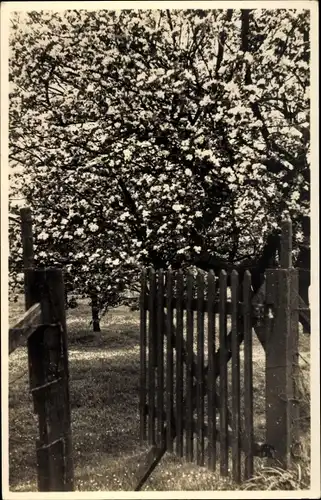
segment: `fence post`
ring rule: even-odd
[[[59,323],[61,330],[61,346],[62,362],[61,371],[63,395],[62,393],[63,409],[63,431],[65,447],[65,491],[73,491],[73,461],[72,450],[71,427],[69,384],[68,342],[67,335],[65,304],[65,299],[63,273],[61,269],[46,269],[46,290],[47,294],[46,301],[48,308],[43,311],[45,315],[43,319],[45,323]]]
[[[266,297],[267,321],[266,350],[266,439],[268,444],[273,446],[275,450],[275,458],[283,468],[288,468],[291,462],[291,450],[293,442],[296,406],[295,405],[294,381],[296,358],[298,348],[297,321],[298,317],[297,304],[297,289],[298,283],[297,270],[292,268],[292,226],[291,221],[284,221],[282,228],[280,269],[268,269],[266,275]],[[270,320],[273,315],[272,323]]]
[[[42,325],[28,340],[28,348],[31,392],[34,400],[34,411],[38,414],[39,424],[39,438],[37,445],[38,491],[73,491],[73,472],[69,392],[68,352],[66,334],[66,323],[64,301],[64,291],[62,271],[58,269],[37,270],[29,269],[26,272],[30,288],[29,292],[34,302],[40,302],[42,310]]]
[[[68,354],[67,336],[65,306],[65,290],[62,269],[34,270],[33,231],[31,209],[27,207],[20,210],[23,254],[24,276],[25,310],[37,302],[41,302],[43,326],[34,332],[28,340],[28,357],[30,386],[34,401],[34,409],[39,418],[39,436],[37,453],[38,491],[62,490],[73,491],[73,465],[71,431]],[[50,434],[54,433],[58,436],[62,432],[64,440],[50,440]],[[58,456],[62,459],[60,463]]]

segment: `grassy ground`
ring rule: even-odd
[[[132,490],[135,486],[138,464],[144,460],[148,448],[139,446],[138,390],[139,386],[139,314],[124,307],[111,311],[101,322],[102,333],[93,335],[89,329],[90,310],[85,302],[81,302],[78,308],[68,311],[68,319],[71,406],[76,490],[84,491],[95,490]],[[10,357],[9,377],[10,485],[12,491],[36,491],[35,441],[37,434],[37,426],[28,389],[27,358],[26,347],[19,347]],[[144,490],[221,490],[240,489],[229,478],[223,479],[218,475],[194,464],[189,464],[174,455],[166,454],[145,485]],[[263,459],[256,459],[256,477],[252,481],[242,484],[241,489],[295,489],[309,487],[308,468],[308,437],[307,414],[301,423],[305,425],[298,465],[286,473],[275,468],[268,470]],[[254,395],[255,417],[255,440],[264,440],[264,352],[256,340],[254,346],[254,358],[255,390]],[[308,380],[309,354],[309,343],[305,336],[301,336],[301,389],[305,410],[308,404],[308,396],[304,381]],[[10,324],[14,323],[23,310],[23,302],[19,302],[10,306]]]

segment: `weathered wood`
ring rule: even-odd
[[[274,319],[269,338],[267,338],[266,351],[266,441],[275,448],[276,452],[275,458],[283,468],[287,468],[290,464],[291,434],[291,419],[290,402],[293,395],[291,336],[291,270],[283,269],[267,270],[267,286],[270,288],[269,295],[274,295],[274,310],[271,309]]]
[[[220,379],[220,399],[221,403],[220,412],[220,427],[221,431],[220,436],[220,471],[221,475],[226,476],[228,475],[228,423],[227,412],[228,398],[227,363],[228,358],[227,354],[226,335],[226,306],[227,284],[227,275],[225,271],[221,271],[219,279],[220,291],[220,306],[219,329],[220,359],[219,357]]]
[[[30,208],[22,208],[20,211],[20,223],[22,244],[24,273],[24,285],[25,309],[26,311],[39,301],[38,292],[34,287],[35,276],[33,271],[34,259],[32,217]],[[44,378],[43,362],[44,358],[43,345],[43,334],[44,330],[39,328],[31,335],[27,338],[28,359],[29,379],[30,389],[45,383]],[[39,454],[36,451],[37,467],[37,486],[39,491],[49,491],[49,463],[47,453]],[[47,442],[47,431],[45,410],[43,406],[37,404],[37,399],[33,400],[34,410],[38,415],[39,441],[37,445]]]
[[[141,273],[140,307],[140,393],[140,439],[141,445],[147,438],[147,421],[144,409],[146,403],[147,383],[147,351],[146,353],[147,347],[146,310],[145,311],[144,304],[146,292],[146,288],[147,274],[146,269],[143,269]]]
[[[155,396],[155,376],[156,356],[157,352],[156,347],[156,337],[155,332],[156,318],[155,314],[156,294],[156,278],[154,269],[151,268],[149,274],[149,306],[148,351],[148,399],[149,405],[152,410],[149,415],[148,424],[148,443],[154,446],[156,441],[155,428],[155,414],[153,413]]]
[[[280,264],[282,269],[288,269],[292,267],[292,224],[291,220],[286,220],[282,222],[281,246]]]
[[[186,342],[187,346],[186,367],[186,457],[189,462],[193,462],[193,428],[192,424],[193,420],[193,347],[194,337],[193,333],[194,325],[193,310],[191,306],[193,298],[193,294],[194,278],[192,272],[189,272],[187,276],[187,331]]]
[[[163,430],[164,424],[163,412],[164,402],[164,326],[164,274],[162,268],[158,272],[157,301],[157,347],[158,349],[157,354],[158,358],[157,361],[157,443],[161,448],[164,444],[162,441],[164,434]]]
[[[33,403],[34,411],[38,416],[38,426],[39,438],[36,442],[37,476],[37,485],[39,491],[50,491],[50,469],[48,452],[38,454],[37,448],[41,448],[44,444],[48,444],[48,433],[46,407],[42,399],[33,394]],[[45,371],[45,364],[49,362],[48,354],[45,348],[44,339],[44,328],[38,328],[28,339],[27,343],[28,349],[29,381],[30,391],[47,383]],[[29,268],[25,270],[25,307],[28,308],[41,301],[40,292],[40,282],[44,281],[45,271],[41,271],[40,274]],[[41,303],[41,322],[43,321],[42,308]],[[41,280],[38,279],[41,275]]]
[[[43,445],[43,443],[41,440],[37,440],[36,451],[37,473],[37,489],[41,492],[50,491],[50,474],[49,453],[49,448]]]
[[[48,457],[50,480],[50,491],[65,491],[65,485],[64,478],[66,474],[64,457],[65,455],[65,450],[64,448],[65,444],[63,439],[58,439],[48,444],[50,445],[45,446],[40,450],[38,450],[38,454],[41,450],[43,453],[47,452]],[[54,456],[56,458],[54,460],[50,460],[50,456]]]
[[[299,293],[299,273],[297,269],[291,269],[290,273],[290,301],[291,305],[290,318],[290,333],[291,331],[289,346],[290,353],[289,354],[289,358],[292,354],[292,363],[291,376],[293,384],[291,388],[293,393],[289,400],[290,408],[291,442],[291,448],[290,452],[293,457],[296,455],[295,449],[297,449],[296,445],[300,440],[299,429],[300,407],[299,403],[300,393],[298,386],[300,376],[299,363]]]
[[[176,345],[176,425],[177,429],[176,444],[176,449],[178,456],[183,457],[183,424],[182,426],[183,418],[183,397],[184,393],[183,372],[183,357],[182,353],[183,349],[183,313],[182,302],[184,290],[183,272],[180,269],[177,274],[177,291],[176,314],[177,319],[176,336],[177,340]]]
[[[240,360],[238,334],[239,324],[238,298],[239,292],[239,284],[237,271],[233,271],[231,278],[232,318],[232,474],[235,482],[240,483],[241,479],[241,458],[240,439],[241,435],[240,422]]]
[[[215,334],[216,334],[214,305],[215,297],[215,277],[213,271],[208,272],[208,305],[209,303],[208,312],[208,382],[207,386],[208,404],[208,463],[209,469],[214,471],[216,467],[216,396],[215,398],[216,390],[215,363],[215,351],[216,347]]]
[[[252,344],[252,332],[251,309],[251,275],[248,271],[244,274],[243,289],[243,299],[244,303],[243,316],[244,340],[244,423],[245,445],[245,454],[244,479],[246,480],[253,476],[253,444],[254,440],[253,419],[253,377]]]
[[[24,343],[41,324],[41,308],[40,303],[36,303],[30,307],[17,322],[13,327],[9,329],[9,355],[18,347]]]
[[[63,393],[61,396],[62,416],[62,424],[64,440],[65,466],[65,491],[73,491],[74,487],[74,477],[73,454],[72,439],[71,416],[69,382],[68,336],[67,331],[65,304],[65,291],[63,273],[61,269],[46,269],[46,279],[48,294],[48,301],[45,302],[43,307],[44,321],[48,316],[48,321],[57,323],[60,327],[60,331],[57,329],[55,333],[56,337],[60,336],[61,342],[62,355],[58,364],[59,370],[63,377]],[[46,311],[46,304],[48,307],[48,311]]]
[[[204,394],[205,396],[204,387],[204,315],[203,311],[204,291],[204,279],[200,272],[198,273],[197,280],[197,299],[198,303],[197,320],[197,371],[196,378],[197,384],[196,388],[197,408],[197,441],[196,454],[197,464],[203,466],[204,464],[204,435],[203,431],[204,421]]]
[[[48,392],[41,394],[37,391],[33,391],[36,412],[46,420],[47,432],[45,440],[40,438],[41,445],[49,446],[51,441],[55,441],[61,437],[64,441],[64,457],[55,457],[55,450],[60,449],[54,447],[48,451],[48,457],[50,470],[56,470],[52,463],[57,461],[64,460],[65,478],[50,477],[47,491],[56,491],[57,486],[63,480],[65,491],[73,490],[73,466],[69,388],[68,350],[67,341],[63,278],[62,271],[58,269],[33,270],[27,270],[28,274],[33,275],[31,290],[32,296],[41,301],[42,317],[42,322],[47,325],[43,333],[42,342],[42,352],[40,357],[38,352],[39,348],[36,344],[36,340],[31,335],[29,349],[32,355],[32,370],[35,374],[35,366],[41,362],[42,378],[35,381],[31,375],[32,389],[62,377],[62,383],[59,390],[53,385],[48,386]]]
[[[168,451],[173,452],[172,420],[173,398],[174,391],[173,382],[173,349],[172,340],[173,316],[172,301],[171,299],[173,291],[173,277],[172,272],[170,269],[167,273],[167,299],[166,306],[167,310],[166,321],[167,348],[166,359],[166,421],[167,431],[166,435],[167,441],[167,447]]]

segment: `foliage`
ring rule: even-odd
[[[295,248],[309,236],[302,231],[302,218],[309,213],[309,11],[274,10],[152,10],[33,12],[12,16],[10,71],[10,159],[13,165],[23,165],[23,180],[19,190],[35,214],[36,252],[41,263],[59,262],[64,265],[76,291],[88,296],[92,289],[98,290],[102,303],[114,303],[126,288],[137,281],[138,263],[162,267],[192,264],[207,266],[210,259],[239,263],[244,258],[258,259],[270,229],[278,227],[283,214],[289,213],[295,224]],[[17,242],[14,232],[11,239],[12,259],[16,262]],[[13,197],[18,183],[12,183]]]

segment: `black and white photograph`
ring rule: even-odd
[[[4,2],[1,11],[1,225],[2,473],[4,498],[43,498],[47,492],[69,492],[76,498],[135,498],[166,498],[270,498],[320,498],[320,369],[318,216],[318,3],[313,1],[71,2]]]

